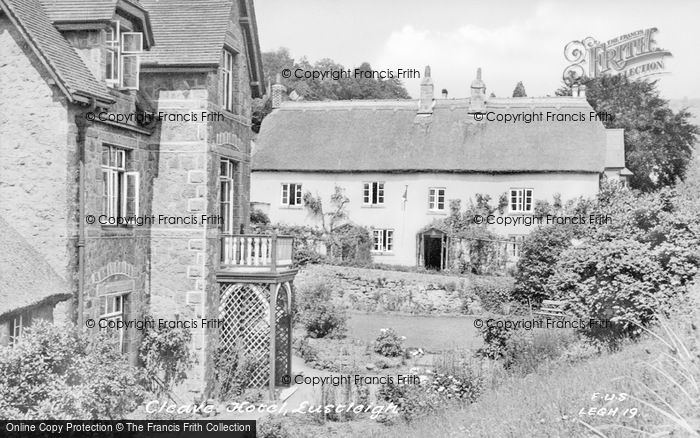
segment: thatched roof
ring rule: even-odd
[[[0,235],[0,295],[0,317],[11,313],[18,312],[37,305],[47,303],[53,303],[70,298],[71,294],[68,285],[49,265],[47,261],[12,228],[4,219],[0,217],[0,227],[2,231]]]
[[[476,122],[469,113],[469,99],[437,99],[433,108],[433,115],[417,116],[418,100],[367,101],[286,102],[265,118],[257,141],[253,164],[253,171],[400,172],[602,172],[605,166],[606,150],[606,133],[601,122],[536,122],[528,123]],[[591,108],[584,98],[547,97],[543,98],[527,98],[489,99],[485,110],[497,113],[531,113],[584,114],[588,120]]]

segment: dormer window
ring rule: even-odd
[[[143,50],[143,34],[140,32],[122,32],[119,21],[113,21],[106,32],[106,63],[105,80],[109,86],[130,89],[138,89],[139,85],[140,61],[140,55]]]

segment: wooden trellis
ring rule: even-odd
[[[281,377],[291,373],[291,282],[282,283],[221,283],[220,292],[219,318],[224,321],[220,334],[220,348],[237,354],[241,354],[256,364],[249,386],[261,388],[269,384],[272,391],[275,385],[283,384]],[[274,310],[272,313],[270,303],[274,303]]]

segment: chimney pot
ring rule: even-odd
[[[286,91],[286,87],[281,84],[281,78],[279,72],[276,76],[276,83],[272,87],[272,108],[274,109],[280,107],[283,99],[283,95]]]

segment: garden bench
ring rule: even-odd
[[[540,309],[534,313],[538,315],[560,317],[564,317],[568,316],[564,313],[564,308],[566,304],[566,301],[552,300],[543,300]]]

